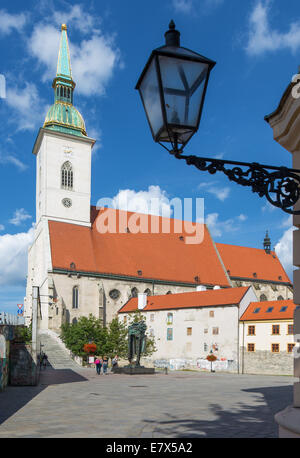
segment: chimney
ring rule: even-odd
[[[140,310],[144,309],[147,304],[147,294],[143,293],[139,293],[138,296],[138,309]]]
[[[206,291],[206,286],[202,285],[200,285],[196,287],[196,290],[197,292],[202,291]]]

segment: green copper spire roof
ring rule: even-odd
[[[72,80],[72,76],[71,69],[69,49],[68,43],[67,32],[67,26],[64,24],[62,24],[61,29],[61,36],[59,52],[58,59],[57,67],[57,71],[56,75],[57,77],[61,76],[67,79],[68,79]]]
[[[56,77],[54,78],[52,86],[55,94],[55,102],[49,109],[45,119],[44,126],[50,129],[78,136],[86,136],[85,123],[80,113],[73,105],[73,92],[75,87],[75,83],[72,78],[70,58],[67,34],[67,26],[62,23],[61,30],[61,36],[58,59]]]

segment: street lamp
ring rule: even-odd
[[[167,142],[172,144],[172,149],[176,151],[180,143],[182,149],[198,129],[205,97],[210,72],[216,63],[188,49],[180,47],[180,32],[175,29],[175,25],[172,20],[165,35],[166,45],[153,50],[136,86],[140,93],[154,141],[159,143]]]
[[[205,98],[210,73],[215,64],[215,62],[195,52],[180,46],[180,32],[175,29],[175,25],[172,20],[169,25],[169,29],[165,34],[166,44],[153,50],[143,70],[136,86],[139,91],[154,141],[157,142],[178,159],[184,159],[188,165],[193,165],[202,171],[207,171],[211,174],[221,171],[232,181],[244,186],[248,186],[261,197],[265,196],[271,204],[290,214],[300,214],[300,210],[293,210],[300,196],[300,170],[252,163],[183,155],[183,149],[190,139],[198,130]],[[231,168],[224,167],[227,165],[235,166]],[[164,143],[172,146],[167,147]]]

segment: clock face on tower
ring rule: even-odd
[[[72,205],[72,203],[71,199],[67,198],[63,198],[65,199],[62,199],[62,204],[67,208],[71,207]]]

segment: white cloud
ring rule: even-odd
[[[290,227],[284,232],[282,236],[278,242],[275,246],[275,251],[282,264],[286,271],[291,280],[292,279],[293,265],[293,232],[294,228]]]
[[[8,88],[5,101],[13,111],[15,116],[14,122],[17,124],[17,130],[31,130],[35,129],[37,125],[41,124],[41,121],[46,114],[47,105],[41,100],[37,87],[32,83],[25,82],[25,87],[21,88],[17,87],[18,86]],[[13,162],[12,157],[9,162]]]
[[[18,286],[24,284],[26,278],[27,266],[27,254],[29,245],[33,242],[34,229],[30,228],[28,232],[24,233],[18,233],[13,235],[9,234],[0,235],[0,285],[6,286],[13,285]]]
[[[9,224],[10,223],[14,225],[17,226],[21,225],[22,222],[32,218],[32,216],[28,214],[24,208],[20,208],[22,209],[16,209],[15,213],[13,218],[9,220]]]
[[[281,223],[281,227],[288,227],[288,228],[292,226],[293,224],[293,218],[291,214],[290,216],[289,216],[283,220],[282,225]]]
[[[3,231],[5,228],[5,226],[1,224],[0,225],[0,231]]]
[[[172,4],[175,9],[175,11],[182,13],[190,13],[192,9],[193,4],[193,0],[173,0],[172,3]]]
[[[243,222],[244,221],[247,219],[247,216],[243,214],[240,214],[238,217],[239,220]]]
[[[211,182],[202,182],[202,183],[198,185],[198,189],[200,189],[204,188],[206,193],[207,192],[208,192],[213,195],[218,199],[223,202],[227,199],[230,193],[230,189],[229,187],[225,187],[221,188],[218,184],[218,182],[213,181]]]
[[[274,212],[277,207],[276,207],[273,205],[268,201],[266,201],[266,204],[261,207],[262,212]]]
[[[210,13],[214,9],[222,4],[224,0],[172,0],[172,5],[177,13],[181,13],[188,14],[192,13],[193,14],[198,13],[200,10],[202,14]]]
[[[0,164],[7,164],[9,163],[14,165],[21,171],[23,171],[27,169],[27,165],[25,164],[13,155],[11,154],[4,154],[0,152]]]
[[[115,45],[113,36],[103,36],[98,30],[91,33],[91,36],[87,39],[82,40],[80,44],[76,44],[69,41],[72,76],[76,84],[76,93],[88,96],[101,95],[105,94],[105,88],[115,69],[120,62],[120,51]],[[43,65],[44,69],[42,77],[42,81],[52,80],[56,74],[56,70],[60,37],[60,32],[58,28],[52,25],[47,25],[40,23],[35,27],[31,36],[28,41],[28,49],[31,56],[37,59],[39,63]]]
[[[213,237],[221,237],[224,232],[233,232],[238,231],[239,227],[237,223],[239,218],[231,218],[224,221],[220,221],[219,218],[219,214],[217,213],[211,213],[211,214],[206,215],[205,222],[209,229],[212,236]]]
[[[250,55],[259,55],[269,51],[276,51],[280,49],[288,49],[293,52],[297,51],[300,46],[300,21],[296,21],[290,24],[288,32],[281,32],[271,28],[269,19],[270,5],[271,1],[267,0],[263,1],[259,0],[256,4],[250,16],[249,23],[249,32],[248,43],[246,47],[246,52]]]
[[[76,28],[83,33],[89,33],[96,29],[96,25],[99,26],[100,18],[91,15],[86,12],[86,7],[78,4],[72,6],[70,10],[66,11],[55,11],[53,15],[54,20],[57,25],[61,25],[62,23],[67,24],[68,28],[70,26]]]
[[[25,13],[15,14],[11,14],[7,12],[8,11],[2,9],[1,11],[0,9],[0,34],[5,35],[7,35],[14,31],[14,30],[19,31],[23,29],[27,21],[27,17]]]
[[[160,189],[160,187],[152,185],[153,186],[149,186],[147,191],[121,190],[119,192],[113,199],[113,207],[116,208],[128,211],[144,213],[157,215],[161,215],[166,217],[170,216],[172,212],[169,200],[165,191]]]

